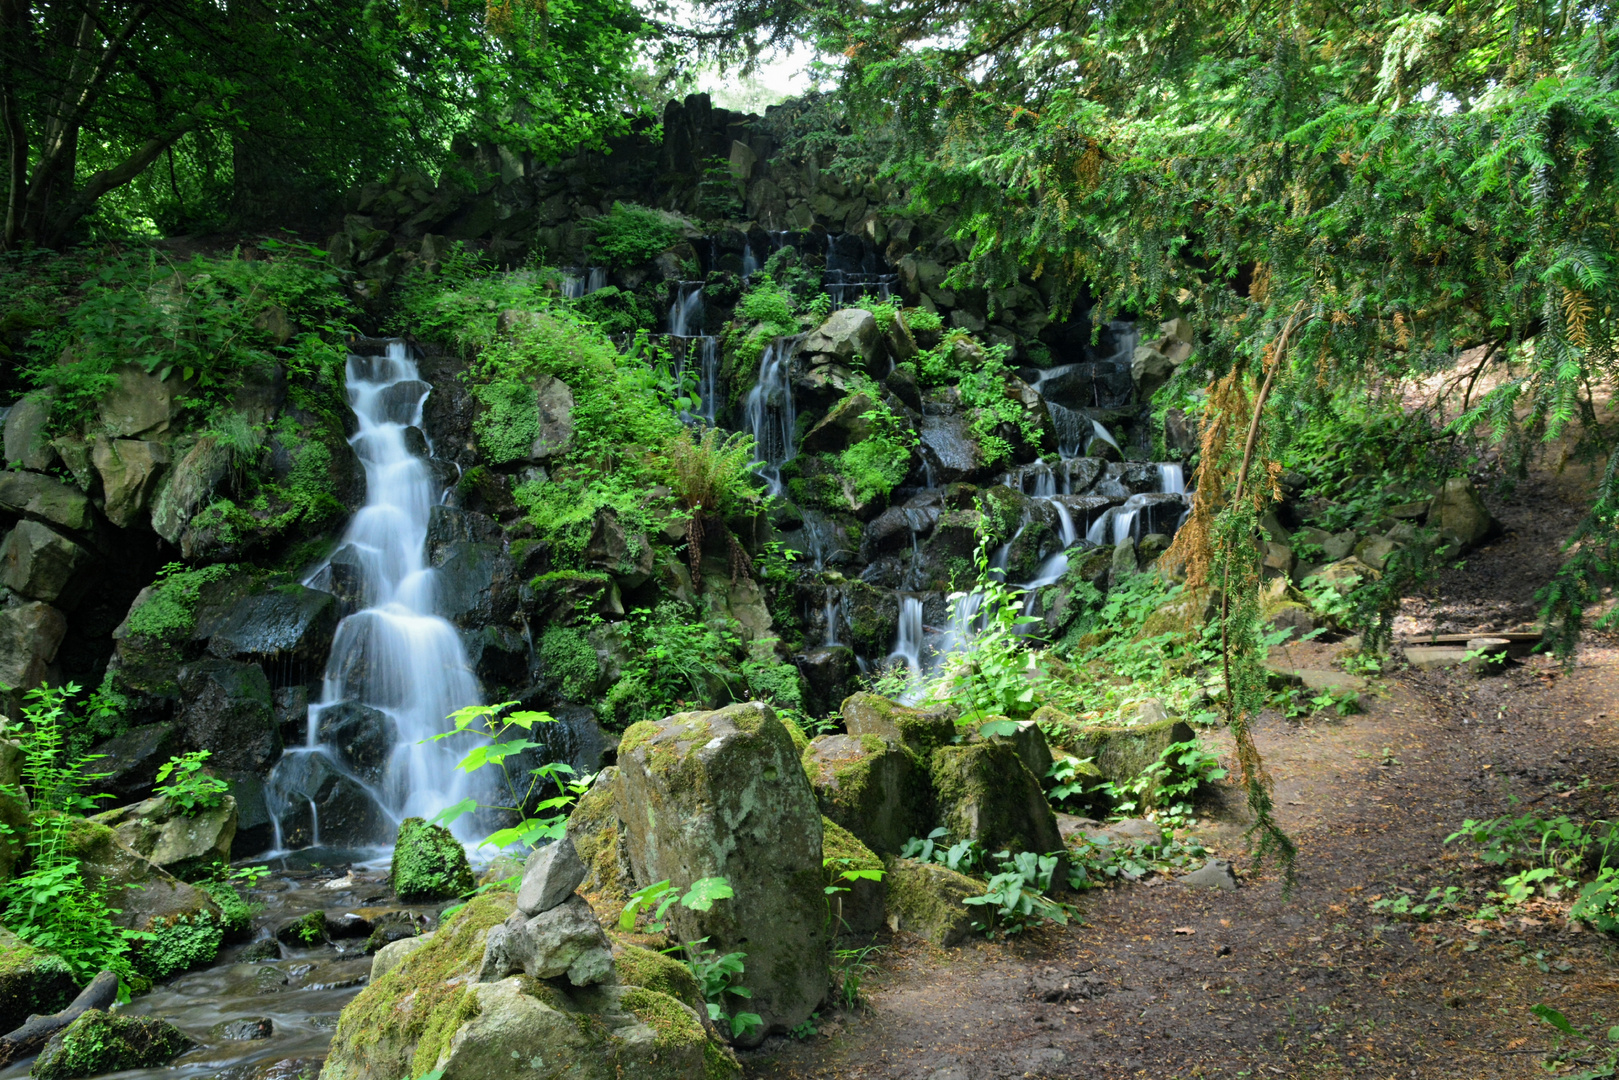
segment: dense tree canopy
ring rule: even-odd
[[[169,232],[230,210],[237,221],[287,220],[343,187],[397,165],[440,165],[456,132],[550,155],[622,128],[642,20],[627,0],[484,4],[479,0],[449,0],[442,4],[234,0],[226,5],[174,0],[5,0],[0,6],[0,93],[7,143],[5,244],[60,244],[101,201],[136,181],[138,196],[121,207],[126,216],[145,215]]]

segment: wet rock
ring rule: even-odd
[[[750,956],[745,980],[765,1027],[747,1038],[755,1043],[768,1031],[789,1029],[803,1022],[824,996],[827,976],[821,857],[821,816],[790,737],[768,705],[754,701],[707,713],[686,713],[633,725],[625,734],[619,750],[618,810],[625,827],[625,848],[637,882],[673,880],[678,888],[702,877],[727,876],[737,895],[703,913],[677,908],[670,922],[685,941],[705,936],[722,953],[740,948]]]
[[[1432,502],[1428,512],[1428,524],[1438,529],[1442,538],[1462,551],[1470,550],[1496,532],[1499,527],[1486,508],[1471,482],[1463,477],[1452,477],[1446,481],[1444,486]]]
[[[241,660],[262,659],[269,661],[322,665],[331,649],[332,639],[340,616],[338,602],[331,594],[303,586],[293,581],[249,593],[228,607],[199,605],[193,640],[207,640],[207,652],[216,658]]]
[[[168,1021],[145,1017],[134,1017],[90,1009],[63,1030],[52,1037],[31,1067],[30,1075],[40,1080],[70,1080],[132,1069],[162,1067],[196,1044]]]
[[[418,818],[408,818],[401,824],[393,855],[391,877],[394,889],[401,899],[409,902],[449,899],[469,894],[475,887],[475,882],[463,847],[448,830]]]
[[[81,572],[91,560],[89,553],[78,544],[36,521],[24,520],[16,525],[0,544],[0,584],[27,598],[70,609],[81,596],[86,583]]]
[[[852,736],[872,735],[891,740],[908,748],[925,761],[936,748],[949,744],[956,734],[954,711],[948,707],[921,709],[903,705],[869,692],[858,692],[842,702],[841,712],[847,732]]]
[[[1227,860],[1211,858],[1199,869],[1176,879],[1183,885],[1195,887],[1214,888],[1223,891],[1236,891],[1237,882],[1231,863]]]
[[[274,931],[275,938],[283,944],[293,948],[310,948],[327,942],[331,937],[325,912],[318,910],[281,922]]]
[[[894,930],[915,934],[939,946],[948,947],[959,943],[970,934],[973,917],[971,910],[961,902],[966,898],[984,895],[987,887],[985,883],[934,863],[924,863],[909,859],[892,858],[885,860],[889,927]]]
[[[1061,838],[1039,779],[1029,772],[1012,743],[986,742],[969,745],[939,747],[930,757],[930,773],[938,801],[940,821],[956,839],[976,839],[984,852],[1007,850],[1047,853],[1061,850]]]
[[[5,458],[8,464],[19,465],[25,470],[42,471],[48,469],[55,462],[57,455],[46,434],[53,394],[49,391],[29,394],[11,407],[4,420],[3,437]]]
[[[437,564],[436,598],[439,614],[465,629],[509,621],[517,606],[518,584],[514,566],[500,544],[453,542],[440,549]]]
[[[425,918],[417,913],[406,911],[382,912],[370,920],[372,928],[366,940],[365,951],[369,954],[377,953],[396,942],[421,936],[425,925]]]
[[[855,836],[863,844],[879,854],[897,854],[910,837],[925,835],[931,823],[931,797],[924,768],[916,753],[899,742],[872,734],[860,735],[824,735],[812,741],[802,755],[803,766],[810,779],[822,814]]]
[[[160,485],[152,503],[151,519],[153,530],[172,544],[177,544],[190,521],[212,498],[215,491],[229,473],[233,453],[214,436],[203,436],[179,461]]]
[[[954,415],[924,415],[920,435],[922,452],[929,457],[934,469],[936,482],[976,481],[987,477],[981,450],[970,431],[970,425],[965,417]]]
[[[804,436],[800,446],[801,453],[836,453],[868,437],[872,431],[872,423],[864,417],[875,407],[871,397],[858,391],[843,398]]]
[[[277,769],[276,776],[285,798],[281,826],[283,842],[291,848],[314,842],[315,826],[311,805],[324,835],[342,836],[357,844],[386,842],[391,832],[391,823],[362,785],[340,772],[323,753],[298,751],[285,756]]]
[[[213,869],[228,862],[237,826],[237,811],[235,799],[225,794],[217,807],[197,807],[189,811],[168,796],[159,796],[95,815],[90,820],[112,828],[121,844],[149,860],[156,866],[184,880],[211,873]]]
[[[624,589],[635,589],[650,579],[653,569],[653,548],[647,537],[641,533],[628,534],[618,519],[617,512],[608,506],[597,511],[583,557],[585,569],[608,573]]]
[[[269,1017],[257,1017],[222,1022],[210,1028],[210,1034],[216,1038],[231,1041],[252,1041],[270,1038],[274,1033],[274,1023]]]
[[[420,380],[403,380],[384,387],[378,394],[377,408],[386,420],[403,425],[412,425],[416,423],[422,401],[432,388],[429,384]]]
[[[100,758],[88,765],[88,771],[105,775],[91,784],[91,793],[110,794],[120,801],[142,798],[150,793],[158,768],[183,750],[178,727],[173,722],[136,726],[123,734],[95,745],[91,752]]]
[[[613,974],[611,947],[598,919],[586,900],[570,894],[564,902],[532,916],[516,910],[502,925],[489,930],[479,977],[481,982],[494,982],[521,971],[533,978],[559,978],[565,975],[573,986],[587,986],[603,982]]]
[[[79,990],[65,961],[56,954],[25,943],[9,930],[0,927],[0,1026],[7,1032],[15,1031],[33,1014],[52,1014],[68,1006]]]
[[[572,840],[565,836],[559,840],[535,850],[527,859],[517,901],[518,910],[525,915],[532,916],[548,911],[564,902],[584,880],[588,872],[578,855]]]
[[[270,967],[264,967],[255,973],[253,981],[254,993],[260,994],[280,993],[289,983],[289,976],[278,968]]]
[[[124,439],[111,440],[101,436],[92,447],[92,461],[101,479],[105,500],[103,509],[108,520],[120,528],[127,528],[139,523],[156,489],[158,480],[170,462],[169,449],[161,443]]]
[[[850,647],[838,645],[812,648],[798,658],[798,667],[803,679],[805,708],[811,715],[822,716],[835,711],[840,703],[854,688],[859,671],[855,653]]]
[[[255,963],[279,961],[282,956],[281,946],[275,938],[271,937],[252,942],[240,954],[241,961],[245,963]]]
[[[33,689],[45,681],[68,627],[66,616],[55,608],[40,602],[14,602],[0,608],[0,682],[14,694]]]
[[[832,360],[850,366],[859,366],[869,369],[881,346],[881,335],[874,317],[870,312],[860,308],[846,308],[835,312],[820,326],[805,338],[801,350],[806,357],[821,357],[820,363]]]
[[[187,746],[210,751],[209,765],[228,770],[261,772],[273,763],[283,748],[268,681],[258,665],[218,659],[201,659],[179,670],[180,704],[175,718]]]
[[[317,738],[321,744],[333,749],[342,761],[356,776],[373,784],[380,782],[390,759],[397,735],[397,726],[386,713],[353,701],[343,701],[321,710],[317,724]]]
[[[74,531],[87,531],[94,524],[90,501],[83,493],[39,472],[0,472],[0,507],[11,512],[39,519],[49,524]]]

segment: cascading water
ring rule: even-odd
[[[1160,491],[1166,493],[1185,494],[1186,490],[1185,486],[1183,466],[1179,462],[1158,463],[1160,479]]]
[[[298,842],[356,845],[388,842],[397,823],[407,816],[430,816],[470,794],[468,776],[455,768],[462,751],[447,741],[423,743],[448,728],[446,717],[454,710],[480,702],[480,691],[454,626],[433,612],[436,571],[427,564],[425,551],[430,513],[442,493],[426,461],[408,450],[407,429],[421,426],[423,405],[429,392],[403,342],[389,342],[385,356],[349,356],[346,387],[359,430],[350,441],[366,472],[366,502],[349,523],[339,553],[358,569],[365,607],[344,619],[337,628],[324,678],[321,702],[310,707],[305,746],[287,750],[270,775],[267,792],[275,822],[278,849]],[[385,717],[394,734],[391,753],[373,783],[362,780],[335,748],[321,741],[322,720],[344,711]],[[368,820],[385,835],[333,835],[321,832],[321,804],[349,806],[345,821]],[[308,581],[313,588],[327,583],[330,568],[324,567]],[[353,803],[364,798],[374,803],[371,814],[353,812]]]
[[[767,347],[761,358],[757,381],[745,400],[745,413],[748,430],[755,439],[755,460],[764,463],[758,474],[765,480],[770,495],[781,496],[785,493],[779,469],[796,455],[795,436],[796,413],[791,382],[791,359],[801,338],[778,338]]]
[[[677,342],[678,353],[677,384],[686,385],[688,368],[696,366],[697,410],[682,415],[686,422],[701,419],[712,425],[716,422],[719,396],[717,338],[701,333],[704,327],[705,313],[702,282],[681,282],[678,288],[668,316],[669,335]]]
[[[564,273],[562,293],[565,299],[578,299],[604,288],[607,282],[607,269],[603,267],[589,267],[587,268],[574,268]]]
[[[923,671],[924,626],[923,621],[923,600],[916,596],[901,596],[896,643],[893,651],[889,658],[890,662],[898,660],[904,663],[913,680],[918,679]]]

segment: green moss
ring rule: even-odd
[[[478,998],[468,987],[458,988],[427,1017],[413,1054],[410,1075],[414,1077],[423,1076],[435,1069],[441,1056],[448,1050],[448,1046],[455,1033],[463,1024],[477,1016],[479,1012]]]
[[[1003,486],[995,486],[983,490],[978,497],[978,507],[981,525],[981,534],[988,545],[996,546],[1010,539],[1021,525],[1024,507],[1023,502],[1011,489]]]
[[[420,818],[408,818],[401,825],[395,846],[392,864],[392,883],[400,898],[407,901],[447,899],[462,896],[472,892],[476,884],[464,850],[461,845],[447,829],[429,823]]]
[[[970,925],[971,915],[962,901],[968,897],[983,895],[987,888],[985,882],[958,873],[938,864],[923,864],[914,860],[897,858],[886,861],[887,906],[903,930],[917,934],[937,944],[950,945],[965,937]]]
[[[135,959],[137,969],[146,977],[156,980],[208,963],[216,957],[223,942],[225,928],[222,919],[209,909],[192,915],[180,915],[150,928],[151,937],[139,943]]]
[[[700,1044],[707,1036],[699,1020],[673,996],[649,988],[632,987],[623,993],[621,1000],[623,1006],[654,1031],[654,1046],[660,1051]]]
[[[189,634],[195,627],[198,595],[203,585],[229,577],[238,568],[230,565],[218,565],[199,569],[165,573],[159,580],[146,600],[129,614],[126,624],[127,633],[144,637],[172,640]]]
[[[621,738],[618,751],[621,756],[630,754],[644,744],[650,741],[658,735],[660,728],[658,724],[652,721],[641,721],[627,728]]]
[[[30,1070],[30,1075],[41,1080],[72,1080],[131,1069],[161,1067],[195,1044],[170,1023],[147,1017],[131,1017],[99,1010],[89,1010],[52,1038]]]
[[[621,845],[616,806],[616,795],[613,784],[599,783],[580,797],[569,817],[568,833],[580,858],[590,870],[581,888],[593,898],[593,903],[601,910],[619,911],[629,900],[625,887],[626,881],[621,862]]]
[[[655,316],[651,308],[636,294],[613,286],[606,286],[575,301],[574,306],[579,313],[595,322],[603,332],[611,335],[632,334],[639,329],[654,329]]]
[[[800,675],[796,666],[772,661],[748,660],[741,665],[741,671],[751,695],[757,699],[766,701],[779,708],[802,709],[802,692]]]
[[[630,986],[645,988],[673,998],[700,1012],[704,1011],[705,1005],[696,979],[685,965],[664,954],[633,945],[623,945],[614,955],[614,964],[621,982]]]
[[[472,391],[482,406],[472,425],[481,453],[491,464],[502,465],[528,458],[531,447],[540,434],[540,420],[536,395],[533,385],[519,379],[504,379],[478,385]]]
[[[505,891],[494,891],[472,898],[425,943],[367,987],[341,1012],[333,1044],[333,1058],[352,1057],[362,1051],[379,1075],[416,1076],[431,1069],[414,1070],[414,1060],[422,1054],[422,1042],[431,1030],[435,1038],[446,1032],[452,1035],[459,1025],[451,1020],[468,1015],[469,1006],[466,1000],[466,979],[475,975],[482,961],[484,935],[515,909],[515,895]],[[442,1047],[442,1041],[434,1052],[434,1063]]]
[[[65,1007],[78,992],[70,967],[60,956],[24,942],[8,931],[0,927],[0,1022],[10,1030],[20,1025],[32,1014],[51,1014]]]
[[[882,862],[871,850],[849,831],[823,815],[823,860],[835,860],[828,868],[828,877],[834,879],[844,870],[882,870]]]
[[[225,932],[232,935],[246,931],[258,906],[247,902],[230,882],[213,880],[198,882],[196,886],[206,892],[219,908],[222,916],[222,926]]]
[[[543,634],[538,652],[548,678],[560,684],[564,697],[574,701],[589,701],[594,693],[599,670],[596,652],[581,632],[574,628],[552,626]]]

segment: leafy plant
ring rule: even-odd
[[[677,242],[683,233],[684,223],[670,214],[632,203],[615,202],[610,212],[593,220],[590,226],[594,234],[592,252],[615,268],[628,269],[648,262]]]
[[[1217,756],[1203,750],[1194,739],[1169,745],[1140,775],[1127,781],[1105,783],[1102,788],[1114,801],[1114,816],[1127,817],[1140,813],[1174,828],[1188,824],[1196,817],[1192,799],[1201,785],[1225,778],[1226,772],[1219,764]]]
[[[1564,1074],[1569,1080],[1609,1080],[1619,1069],[1619,1048],[1612,1044],[1619,1043],[1619,1026],[1610,1026],[1604,1035],[1598,1036],[1574,1025],[1563,1012],[1543,1003],[1536,1003],[1529,1008],[1532,1014],[1555,1029],[1560,1035],[1583,1043],[1585,1051],[1594,1051],[1598,1058],[1606,1058],[1590,1070]],[[1560,1063],[1570,1055],[1554,1055],[1553,1062]]]
[[[751,999],[751,990],[739,983],[745,969],[746,953],[739,951],[722,954],[707,946],[707,937],[679,945],[706,1002],[709,1019],[716,1023],[726,1020],[733,1039],[763,1025],[758,1014],[744,1012],[728,1015],[725,1010],[730,998]],[[734,898],[734,891],[726,877],[696,879],[683,894],[666,879],[634,892],[620,914],[618,924],[621,931],[632,932],[641,919],[646,932],[660,934],[668,930],[667,913],[677,904],[691,911],[709,911],[717,900]]]
[[[69,843],[76,823],[106,795],[87,795],[85,789],[106,775],[89,771],[99,756],[66,753],[64,728],[70,719],[68,702],[80,689],[71,683],[59,689],[44,685],[24,693],[23,728],[16,733],[23,746],[22,785],[7,787],[10,795],[27,798],[33,810],[25,846],[28,869],[0,887],[0,921],[26,943],[58,955],[81,986],[103,969],[117,972],[124,995],[139,978],[130,957],[131,944],[150,936],[116,926],[108,898],[87,883]]]
[[[1157,838],[1132,840],[1122,844],[1114,841],[1105,834],[1083,839],[1069,850],[1069,886],[1077,891],[1097,887],[1114,880],[1135,881],[1155,871],[1186,871],[1203,864],[1209,853],[1195,837],[1177,838],[1163,831],[1161,826]]]
[[[853,1013],[863,1005],[861,990],[864,979],[877,969],[871,958],[882,950],[882,946],[873,944],[854,948],[841,948],[834,950],[832,969],[832,975],[835,987],[835,998],[840,1008]]]
[[[1030,852],[1021,852],[1014,856],[1007,850],[993,856],[1000,868],[999,872],[990,877],[985,895],[963,898],[963,904],[983,909],[983,917],[972,925],[990,937],[1014,935],[1036,925],[1047,922],[1066,925],[1071,911],[1068,907],[1045,896],[1052,886],[1055,873],[1060,861],[1058,855],[1040,855]]]
[[[725,434],[713,427],[704,429],[699,437],[686,430],[669,446],[667,480],[687,517],[686,540],[694,585],[701,589],[701,561],[706,534],[717,527],[727,543],[733,580],[739,574],[746,576],[751,570],[751,561],[724,519],[729,515],[759,506],[761,499],[753,478],[761,464],[753,459],[753,437],[740,433]]]
[[[709,911],[715,901],[734,897],[734,891],[726,877],[710,877],[695,880],[684,894],[674,888],[668,878],[633,892],[619,917],[619,928],[628,933],[635,929],[637,918],[644,914],[649,916],[645,926],[649,933],[663,933],[667,928],[665,917],[670,908],[676,904],[693,911]]]
[[[209,750],[200,750],[173,757],[158,768],[153,791],[177,803],[188,815],[203,810],[212,810],[224,805],[224,798],[230,788],[226,781],[202,772],[204,764],[211,755]]]
[[[483,740],[463,757],[456,768],[469,774],[491,765],[499,772],[506,802],[484,805],[471,796],[443,809],[432,820],[433,824],[448,825],[463,815],[481,809],[494,810],[519,819],[517,823],[494,831],[479,844],[503,849],[514,844],[532,848],[547,840],[559,840],[564,834],[566,811],[589,787],[592,776],[574,777],[575,770],[565,762],[551,762],[529,770],[514,776],[508,760],[535,749],[545,749],[545,743],[512,736],[517,731],[532,732],[537,724],[556,722],[550,714],[523,709],[500,716],[518,703],[511,701],[496,704],[467,706],[451,714],[452,728],[422,741],[431,743],[468,734]],[[544,794],[554,788],[557,794]]]
[[[946,828],[941,827],[933,829],[927,838],[910,837],[902,848],[901,857],[940,864],[953,871],[970,876],[977,873],[983,860],[982,850],[977,841],[969,838],[944,846],[951,836]]]

